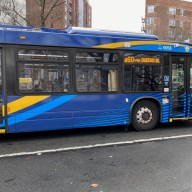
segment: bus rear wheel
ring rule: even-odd
[[[132,124],[135,130],[140,131],[146,131],[154,129],[158,122],[159,118],[159,111],[157,106],[154,102],[145,100],[138,102],[134,107],[132,113]]]

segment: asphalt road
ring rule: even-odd
[[[56,153],[34,155],[9,158],[0,158],[0,192],[192,192],[192,137],[187,138],[138,144],[114,146],[108,147],[85,149]],[[170,136],[188,135],[192,134],[192,122],[175,122],[171,124],[162,124],[158,126],[156,130],[147,132],[137,132],[130,130],[127,134],[119,127],[114,127],[91,129],[85,129],[69,131],[63,131],[6,135],[0,135],[0,155],[30,151],[41,150],[55,149],[63,147],[70,147],[124,141],[147,139]]]
[[[1,172],[0,177],[0,191],[3,192],[192,192],[192,139],[183,139],[159,142],[154,142],[139,144],[124,146],[102,148],[81,150],[35,156],[30,156],[2,159],[0,161],[0,168]],[[95,187],[91,187],[92,184],[96,184]]]
[[[172,136],[185,135],[192,134],[192,121],[178,121],[168,124],[162,124],[158,125],[156,129],[152,131],[144,132],[137,132],[131,129],[126,133],[124,131],[122,127],[110,127],[85,129],[57,131],[49,132],[43,132],[19,134],[4,135],[0,135],[0,155],[7,154],[17,153],[22,152],[28,152],[44,150],[62,148],[81,146],[91,145],[98,144],[112,143],[126,141],[155,138],[161,137]]]

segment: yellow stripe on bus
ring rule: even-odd
[[[184,118],[174,118],[172,119],[177,121],[178,120],[192,120],[192,117],[188,117]]]
[[[51,96],[25,96],[17,100],[13,101],[9,103],[8,102],[7,109],[7,114],[10,114],[18,111],[33,105]],[[4,105],[3,108],[3,117],[5,113],[4,112]]]
[[[182,118],[171,118],[170,117],[169,122],[177,121],[181,121],[192,120],[192,117],[183,117],[185,118],[180,117]]]
[[[129,42],[120,42],[116,43],[104,44],[102,45],[94,46],[94,48],[111,48],[111,49],[115,48],[124,47],[126,43],[131,43]]]
[[[128,41],[126,42],[122,42],[112,43],[106,44],[95,46],[93,47],[96,48],[109,48],[111,49],[123,47],[128,47],[142,45],[156,45],[154,44],[159,45],[175,45],[175,43],[166,42],[156,41]],[[186,45],[180,44],[178,45],[180,46],[184,46]]]
[[[0,134],[5,134],[5,129],[0,129]]]

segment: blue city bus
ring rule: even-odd
[[[0,25],[0,96],[1,100],[0,113],[0,133],[7,133],[30,132],[40,131],[111,126],[115,126],[119,125],[127,127],[131,124],[138,131],[144,131],[153,129],[158,122],[165,123],[175,120],[188,120],[192,119],[192,101],[191,97],[192,87],[192,48],[190,44],[164,41],[159,41],[156,36],[137,33],[115,32],[70,27],[65,30],[59,30],[43,28],[21,27]]]

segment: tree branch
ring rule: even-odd
[[[16,10],[14,0],[11,0],[12,6],[13,6],[13,10],[12,11],[21,18],[25,21],[26,21],[26,23],[30,25],[31,26],[32,26],[30,22],[25,18],[17,11]]]
[[[59,0],[56,0],[52,7],[50,9],[45,17],[44,16],[44,21],[46,21],[46,20],[54,8],[64,3],[65,3],[65,1],[61,2],[62,3],[57,4]]]

